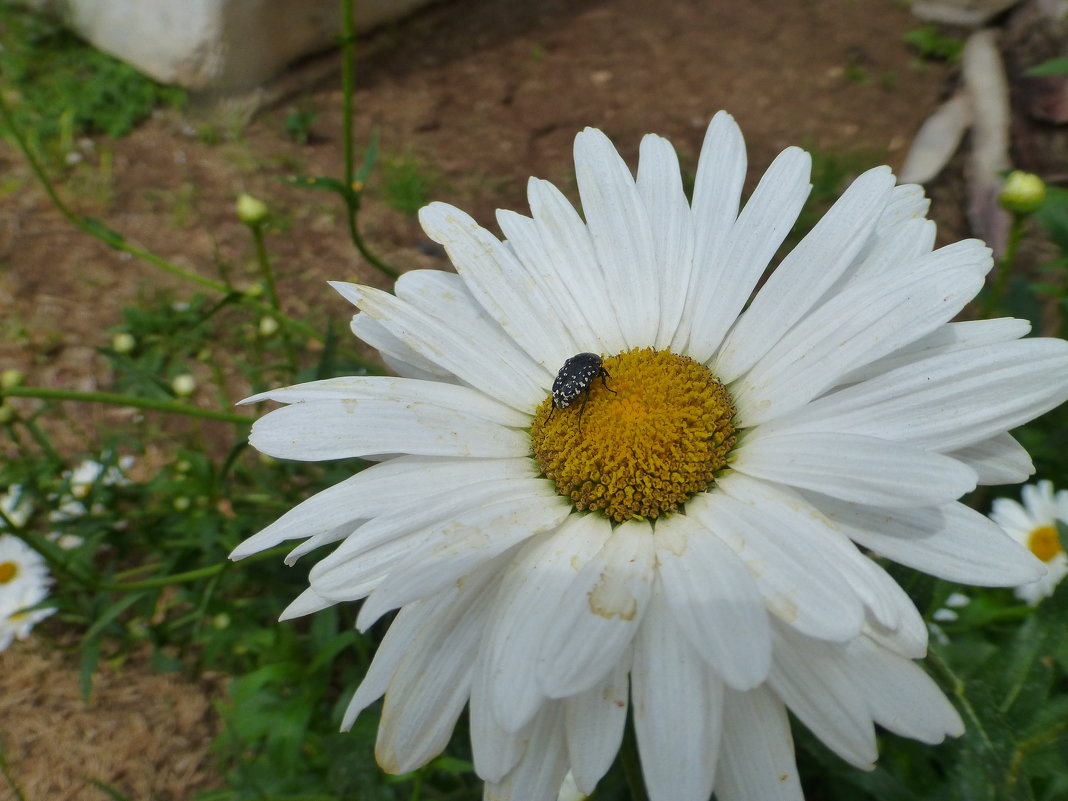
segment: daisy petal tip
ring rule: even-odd
[[[354,305],[358,306],[363,296],[360,285],[354,283],[337,281],[327,281],[328,285],[336,291],[345,299]]]

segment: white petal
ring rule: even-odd
[[[913,363],[818,399],[788,418],[763,430],[802,431],[831,431],[891,439],[938,451],[954,450],[996,436],[1051,409],[1068,399],[1068,343],[1058,339],[1028,338],[948,353]]]
[[[880,624],[878,620],[869,618],[862,630],[864,634],[883,647],[908,659],[919,659],[926,656],[929,630],[925,621],[913,603],[911,598],[892,580],[888,580],[881,589],[884,593],[897,595],[895,605],[899,618],[896,627],[889,628]]]
[[[627,714],[630,659],[625,657],[608,675],[604,681],[588,690],[565,700],[565,723],[570,764],[575,783],[578,789],[587,795],[592,793],[597,783],[611,767],[622,741]]]
[[[323,536],[349,523],[354,530],[359,521],[386,514],[400,506],[418,505],[435,494],[458,492],[461,488],[491,480],[534,478],[538,471],[529,458],[503,459],[457,459],[414,456],[405,456],[370,466],[351,477],[303,501],[280,518],[236,547],[230,557],[236,560],[292,539]]]
[[[560,339],[568,343],[568,356],[599,347],[600,339],[586,318],[581,297],[574,294],[571,284],[560,275],[561,265],[554,261],[542,239],[538,224],[532,219],[511,211],[497,210],[497,222],[507,240],[506,245],[511,248],[532,281],[533,298],[546,317],[545,324],[560,328]]]
[[[649,134],[642,139],[636,185],[649,216],[656,259],[655,269],[661,289],[659,324],[655,346],[659,349],[668,349],[676,335],[686,302],[687,291],[690,284],[694,246],[693,223],[689,204],[684,191],[677,155],[667,139]]]
[[[1032,581],[1043,575],[1042,563],[985,516],[957,502],[936,507],[905,509],[882,509],[847,503],[828,499],[814,499],[815,505],[837,523],[845,534],[859,544],[889,559],[950,581],[985,586],[1014,586]]]
[[[279,618],[280,621],[289,620],[328,608],[337,602],[323,598],[309,588],[303,592],[283,610]]]
[[[401,453],[464,457],[509,457],[526,455],[530,448],[529,434],[479,417],[473,412],[444,408],[432,402],[368,399],[364,400],[327,400],[295,404],[272,411],[253,424],[249,442],[260,451],[279,458],[312,461]]]
[[[459,521],[477,518],[488,505],[498,501],[504,493],[526,498],[539,498],[545,495],[547,482],[542,479],[526,479],[513,477],[485,480],[465,486],[462,490],[441,492],[421,498],[417,506],[400,505],[362,525],[336,549],[312,568],[310,575],[312,587],[322,596],[336,600],[356,600],[371,592],[399,564],[412,558],[426,548],[434,537],[439,539]]]
[[[722,268],[721,255],[726,245],[729,233],[738,215],[742,188],[746,174],[747,162],[744,141],[739,128],[731,115],[721,110],[713,118],[705,134],[694,185],[692,211],[695,238],[693,264],[682,317],[672,344],[672,350],[678,353],[684,352],[695,320],[706,311],[698,302],[698,287],[701,283],[718,280],[715,272]]]
[[[733,689],[750,690],[764,681],[771,664],[771,643],[768,616],[758,588],[744,563],[714,534],[686,515],[676,515],[669,519],[657,522],[654,532],[658,569],[665,600],[674,620],[696,651]]]
[[[980,485],[996,485],[1023,482],[1036,471],[1029,454],[1010,434],[1004,433],[952,452],[949,455],[977,471]]]
[[[614,290],[610,292],[609,285],[598,264],[589,232],[576,211],[558,189],[550,183],[532,178],[528,184],[528,198],[533,216],[550,261],[558,265],[559,274],[570,295],[580,300],[583,307],[583,313],[591,328],[599,337],[600,347],[590,349],[603,353],[619,353],[627,348],[614,307]]]
[[[859,177],[806,236],[783,260],[757,294],[749,308],[739,319],[714,360],[713,370],[722,382],[732,381],[755,364],[789,329],[809,311],[852,262],[868,240],[890,197],[894,178],[888,167],[880,167],[868,171]]]
[[[839,583],[852,592],[870,611],[882,626],[895,629],[906,615],[919,615],[892,578],[859,551],[853,543],[839,531],[835,523],[823,515],[800,495],[739,474],[735,474],[721,480],[720,489],[754,509],[763,511],[779,520],[778,530],[789,531],[789,537],[802,551],[816,555]]]
[[[886,281],[889,276],[904,277],[910,274],[918,274],[918,260],[932,251],[936,241],[937,227],[933,221],[922,219],[905,219],[897,224],[878,231],[877,235],[866,246],[858,262],[829,291],[826,300],[850,286],[866,282],[877,285]]]
[[[584,564],[600,551],[612,533],[610,522],[598,514],[572,514],[556,532],[534,538],[527,543],[502,576],[500,593],[491,613],[486,635],[487,663],[491,667],[490,698],[495,719],[505,730],[514,732],[529,722],[544,698],[537,681],[537,659],[548,631],[558,623],[552,599],[559,598],[573,582]]]
[[[988,248],[973,240],[950,245],[919,260],[923,273],[889,277],[883,282],[860,282],[845,289],[803,319],[746,374],[731,386],[740,422],[745,427],[770,421],[798,408],[840,381],[842,375],[929,333],[953,317],[980,290],[990,260]]]
[[[871,770],[878,756],[872,720],[864,699],[848,679],[847,675],[830,655],[838,646],[807,638],[783,628],[779,632],[782,638],[775,643],[775,658],[768,683],[779,697],[790,709],[821,741],[842,758],[860,769]]]
[[[434,629],[424,629],[398,663],[385,695],[375,752],[378,763],[388,773],[403,774],[422,766],[442,751],[450,739],[454,726],[468,699],[473,665],[484,622],[484,605],[478,602],[494,572],[489,570],[470,577],[470,581],[456,593],[456,599]]]
[[[925,191],[923,187],[915,183],[901,182],[892,192],[891,200],[879,222],[880,231],[890,228],[906,220],[925,217],[930,206],[930,201],[925,195]],[[902,181],[900,174],[897,180]]]
[[[726,690],[724,699],[723,738],[715,787],[716,801],[804,801],[794,756],[793,742],[785,709],[782,703],[765,687],[743,693]]]
[[[583,208],[594,247],[609,288],[617,287],[621,290],[614,299],[625,340],[632,347],[648,346],[656,339],[660,309],[660,288],[656,272],[649,267],[655,263],[653,239],[649,219],[629,169],[606,136],[597,129],[587,128],[575,138],[574,151],[576,177]]]
[[[964,725],[955,709],[931,678],[916,664],[881,647],[865,637],[860,637],[848,644],[839,663],[864,699],[874,720],[894,733],[930,744],[942,743],[946,735],[958,736],[964,733]]]
[[[530,424],[530,415],[506,406],[478,391],[465,387],[433,381],[377,376],[345,376],[274,389],[246,398],[241,405],[268,400],[289,404],[330,400],[385,400],[416,403],[431,403],[442,408],[468,412],[472,415],[507,426],[524,427]]]
[[[571,513],[570,501],[559,496],[551,482],[545,481],[525,495],[512,492],[509,497],[465,512],[436,526],[424,545],[391,570],[381,585],[365,600],[358,617],[358,626],[364,631],[384,613],[452,584],[460,585],[471,572],[534,534],[554,529]]]
[[[531,275],[526,271],[508,248],[461,210],[442,202],[434,202],[420,209],[419,220],[428,236],[443,246],[469,290],[481,305],[511,338],[520,345],[533,361],[552,373],[575,351],[566,333],[546,311],[544,302],[538,303],[540,292]]]
[[[444,381],[456,381],[455,376],[434,362],[426,358],[395,336],[379,322],[363,312],[357,312],[351,320],[350,327],[355,336],[378,351],[387,365],[399,375],[418,378],[434,378]]]
[[[723,684],[709,670],[674,623],[672,614],[658,586],[654,591],[634,645],[634,662],[632,670],[634,723],[644,778],[650,801],[707,801],[712,790],[721,733]]]
[[[876,506],[899,507],[934,505],[951,501],[976,487],[976,473],[950,457],[876,437],[836,433],[768,433],[759,430],[736,450],[734,469],[749,476],[818,492],[844,500]]]
[[[548,632],[539,656],[539,672],[543,691],[550,697],[565,697],[591,688],[613,669],[633,637],[641,620],[652,587],[654,554],[650,525],[646,520],[625,521],[616,528],[602,549],[583,566],[555,605],[555,624]]]
[[[811,157],[799,148],[787,148],[775,159],[762,178],[732,227],[722,250],[716,253],[719,263],[715,268],[700,264],[695,287],[697,315],[693,318],[687,354],[701,362],[707,361],[720,345],[726,332],[734,322],[775,253],[792,227],[811,189],[809,182]],[[695,258],[703,256],[699,250]]]
[[[518,410],[529,412],[544,399],[552,380],[550,373],[522,351],[499,326],[468,316],[471,310],[458,293],[435,295],[424,300],[437,306],[435,315],[409,301],[369,287],[332,283],[334,287],[403,343],[468,384]]]
[[[321,547],[346,538],[354,533],[357,524],[342,524],[331,530],[314,535],[297,546],[286,555],[284,561],[287,566],[293,566],[303,556]]]
[[[498,782],[514,768],[526,750],[528,739],[528,732],[525,728],[515,732],[508,732],[501,728],[493,716],[489,699],[489,682],[490,672],[487,666],[486,649],[481,647],[473,677],[469,707],[470,739],[476,773],[485,781]]]
[[[568,769],[563,724],[563,714],[562,703],[548,703],[536,717],[529,731],[529,740],[524,756],[516,767],[500,783],[486,782],[483,801],[556,801],[560,788]]]
[[[840,384],[852,384],[887,373],[896,368],[935,356],[1018,339],[1025,336],[1032,329],[1029,321],[1013,318],[998,318],[989,320],[979,320],[949,323],[938,328],[929,334],[884,357],[851,371],[841,378]]]
[[[407,606],[398,613],[375,652],[371,665],[346,709],[341,728],[345,732],[351,729],[360,713],[385,693],[398,666],[407,654],[433,631],[454,625],[458,613],[466,609],[466,605],[458,605],[453,597],[440,594]]]
[[[806,547],[791,535],[797,516],[787,508],[758,508],[731,497],[724,490],[694,497],[687,505],[686,515],[692,515],[730,546],[746,565],[760,589],[766,608],[774,615],[805,633],[831,640],[844,640],[855,636],[864,620],[863,608],[858,598],[828,567],[823,554]],[[717,482],[720,488],[729,488],[732,475]]]

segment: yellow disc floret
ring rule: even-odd
[[[554,410],[551,395],[538,408],[531,429],[534,456],[545,475],[555,481],[560,494],[570,498],[578,509],[599,510],[618,523],[631,518],[653,518],[676,511],[692,494],[706,489],[724,466],[735,443],[734,410],[729,393],[706,367],[692,359],[666,351],[635,349],[603,360],[608,377],[606,386],[599,380],[590,383],[588,397]]]
[[[1052,526],[1039,526],[1030,533],[1028,545],[1033,554],[1044,562],[1048,562],[1061,552],[1060,540],[1057,530]]]
[[[17,564],[8,560],[7,562],[0,562],[0,584],[12,582],[19,572]]]

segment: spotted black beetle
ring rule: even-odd
[[[581,394],[585,393],[579,416],[579,428],[581,428],[582,415],[589,396],[592,383],[597,377],[601,378],[603,387],[615,395],[615,391],[607,387],[606,378],[611,376],[604,367],[602,358],[596,353],[584,352],[567,359],[559,371],[552,385],[552,398],[553,404],[546,422],[550,419],[556,408],[565,409]]]

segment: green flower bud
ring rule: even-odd
[[[0,388],[4,389],[8,389],[17,387],[24,383],[25,378],[25,374],[21,371],[15,368],[8,368],[0,372]]]
[[[263,202],[247,194],[243,193],[238,197],[236,205],[237,215],[240,221],[248,225],[253,226],[259,225],[267,219],[269,212],[267,205]]]
[[[194,377],[189,374],[183,374],[174,378],[171,383],[171,387],[174,393],[180,397],[186,397],[192,394],[196,388],[196,382]]]
[[[1037,175],[1016,170],[1009,174],[999,197],[999,203],[1006,210],[1014,214],[1023,215],[1031,214],[1041,208],[1046,198],[1046,187],[1044,181]]]
[[[278,331],[279,327],[279,322],[274,318],[269,316],[265,316],[260,319],[258,327],[259,332],[262,337],[270,337]]]
[[[111,344],[113,349],[116,353],[123,354],[129,354],[136,348],[136,340],[132,334],[126,332],[122,332],[113,336]]]

